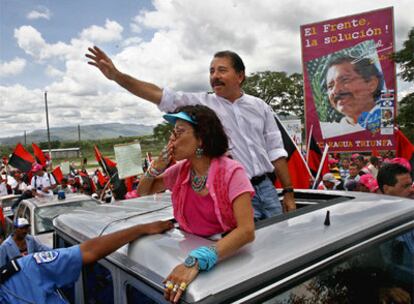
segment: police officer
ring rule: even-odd
[[[14,233],[7,238],[0,246],[0,267],[5,265],[12,259],[16,257],[23,256],[32,253],[42,251],[47,251],[51,249],[47,246],[41,243],[34,237],[28,234],[30,228],[30,224],[26,218],[18,218],[12,223],[15,229]]]
[[[172,223],[168,221],[158,221],[151,223],[138,225],[116,232],[89,240],[75,246],[30,254],[21,258],[12,260],[5,266],[0,269],[0,303],[68,303],[59,294],[56,289],[68,284],[76,281],[80,274],[82,265],[93,263],[128,243],[143,235],[161,233],[173,227]]]

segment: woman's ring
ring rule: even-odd
[[[183,281],[180,285],[180,287],[179,287],[181,291],[185,291],[187,287],[187,284],[184,282]]]
[[[174,286],[172,282],[171,281],[167,281],[165,285],[165,287],[169,290],[173,289]]]
[[[179,285],[177,284],[175,284],[172,290],[173,293],[174,291],[174,293],[178,291]]]

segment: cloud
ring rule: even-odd
[[[7,62],[0,62],[0,77],[4,77],[13,76],[20,74],[24,69],[26,65],[26,60],[21,58],[16,58],[11,61]]]
[[[26,17],[31,20],[39,19],[43,19],[50,20],[51,14],[50,10],[48,8],[39,6],[37,9],[32,11],[28,13]]]
[[[83,30],[80,35],[80,39],[91,41],[98,43],[105,43],[110,42],[117,41],[122,39],[122,35],[123,27],[119,23],[107,19],[105,23],[105,27],[101,27],[94,25],[88,28]]]
[[[62,71],[58,70],[58,69],[53,67],[52,65],[48,65],[45,70],[46,75],[50,77],[60,77],[64,75],[65,73]]]

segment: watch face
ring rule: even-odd
[[[187,267],[192,267],[194,266],[196,262],[196,258],[192,257],[193,256],[189,256],[185,259],[184,264]]]

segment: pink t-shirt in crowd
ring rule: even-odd
[[[196,234],[202,236],[209,236],[224,232],[220,225],[214,210],[214,204],[213,199],[209,194],[205,196],[201,196],[194,192],[191,187],[191,182],[188,175],[187,188],[187,197],[185,201],[184,212],[184,216],[191,230]],[[236,198],[240,195],[247,192],[252,196],[254,195],[254,190],[250,182],[244,169],[240,167],[240,169],[235,170],[229,181],[228,188],[229,200],[233,203]],[[163,175],[164,184],[167,189],[172,190],[176,181],[177,181],[179,172],[184,162],[179,162],[166,170]],[[173,208],[177,207],[176,202],[173,201]],[[207,180],[207,190],[208,188],[209,180]],[[211,178],[209,174],[208,179]]]

